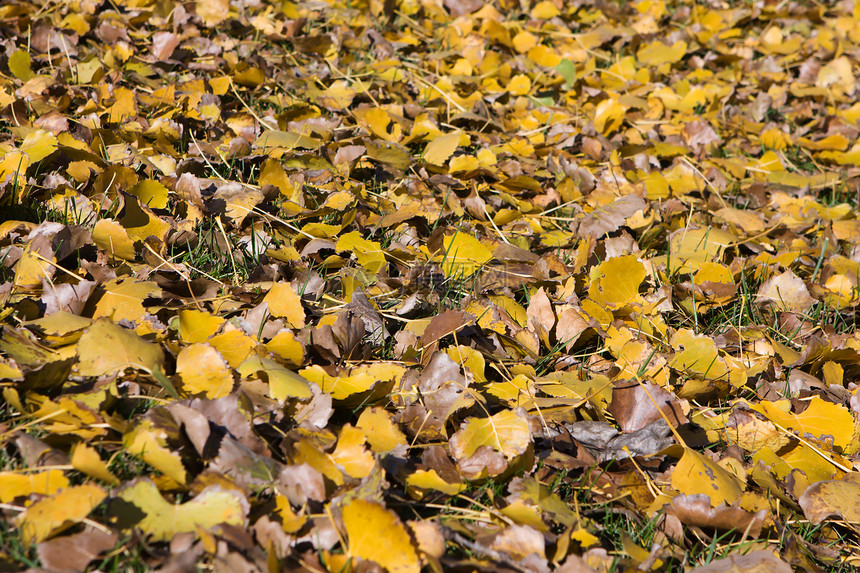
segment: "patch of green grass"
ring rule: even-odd
[[[197,235],[195,239],[187,241],[183,244],[170,245],[167,259],[175,263],[180,263],[187,266],[191,272],[191,278],[202,276],[215,280],[229,282],[240,282],[246,280],[258,263],[258,257],[246,256],[248,252],[240,248],[238,257],[235,252],[239,243],[235,233],[223,233],[219,224],[207,220],[196,228]]]
[[[40,568],[41,565],[36,554],[36,550],[35,545],[31,545],[24,542],[20,528],[16,527],[9,521],[0,518],[0,570],[6,571],[19,570],[25,568]],[[7,569],[7,565],[13,567]]]

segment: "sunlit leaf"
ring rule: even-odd
[[[143,339],[133,332],[105,319],[98,319],[82,335],[77,345],[79,362],[78,369],[82,375],[96,376],[119,373],[128,368],[135,368],[150,372],[161,369],[164,362],[164,355],[161,347]]]
[[[741,480],[722,466],[712,461],[703,455],[689,448],[685,448],[683,455],[673,471],[671,478],[672,487],[687,495],[703,494],[708,496],[713,507],[725,503],[730,505],[738,499],[743,491],[743,486]]]
[[[141,479],[133,482],[118,492],[117,499],[133,506],[136,511],[121,511],[119,505],[115,504],[119,526],[124,529],[136,527],[156,541],[170,540],[176,533],[194,532],[200,529],[206,530],[218,525],[225,524],[239,526],[243,524],[248,510],[247,500],[235,489],[226,490],[218,486],[211,486],[206,488],[189,501],[181,504],[174,504],[165,499],[151,480]]]
[[[34,503],[17,519],[25,543],[37,543],[51,536],[80,522],[88,516],[92,510],[103,501],[108,494],[101,487],[90,484],[70,487]]]
[[[351,556],[374,562],[392,573],[416,573],[421,569],[419,559],[407,530],[395,514],[379,504],[363,500],[357,500],[343,507],[343,519],[348,541],[348,549]]]

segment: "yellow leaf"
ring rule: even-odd
[[[291,331],[284,329],[277,333],[270,341],[265,344],[266,349],[283,359],[297,366],[301,365],[304,359],[304,348]]]
[[[385,453],[395,450],[405,450],[407,443],[405,434],[400,429],[392,420],[390,415],[385,409],[377,407],[364,408],[357,421],[357,428],[363,432],[367,441],[374,453]]]
[[[299,371],[306,379],[318,384],[323,391],[329,394],[336,400],[343,400],[354,394],[366,392],[375,386],[378,382],[382,383],[399,381],[407,370],[399,364],[390,362],[376,362],[369,364],[355,367],[347,371],[347,373],[334,376],[329,375],[320,367],[316,365]]]
[[[527,75],[519,74],[511,78],[511,79],[507,86],[507,90],[513,95],[521,96],[526,95],[531,91],[531,81]]]
[[[9,56],[7,65],[14,76],[23,81],[26,82],[31,79],[34,75],[31,65],[31,60],[29,54],[24,50],[18,49]]]
[[[462,424],[460,429],[450,439],[449,443],[452,456],[457,460],[463,460],[471,456],[480,446],[487,446],[501,453],[509,460],[524,453],[527,449],[531,442],[531,433],[529,425],[524,415],[512,410],[504,410],[488,418],[470,418]]]
[[[723,380],[738,388],[746,383],[747,377],[745,372],[740,369],[734,370],[730,369],[723,357],[719,355],[718,350],[712,338],[705,335],[697,335],[688,329],[681,329],[672,335],[671,342],[672,346],[679,350],[669,364],[671,368],[701,377],[706,380]]]
[[[195,343],[203,341],[215,334],[224,322],[222,317],[213,315],[207,312],[193,309],[184,309],[179,311],[178,315],[179,327],[179,334],[182,341],[188,343]]]
[[[558,7],[551,0],[542,0],[533,6],[529,14],[534,18],[540,20],[548,20],[560,14]]]
[[[599,542],[599,538],[598,538],[585,529],[579,528],[571,533],[571,539],[577,541],[582,547],[587,548]]]
[[[447,347],[446,352],[452,360],[468,370],[474,378],[475,382],[482,383],[486,381],[485,371],[486,363],[484,356],[481,352],[468,346],[461,345]]]
[[[153,180],[143,180],[131,187],[128,192],[136,197],[145,205],[151,208],[160,209],[165,209],[168,204],[168,190],[164,185],[157,181]]]
[[[268,304],[269,311],[273,317],[284,317],[292,328],[303,328],[305,325],[305,315],[301,300],[294,290],[290,283],[282,281],[274,284],[263,300]]]
[[[337,211],[343,211],[354,202],[355,196],[351,193],[347,191],[340,191],[329,194],[322,206]]]
[[[71,457],[71,464],[77,470],[91,477],[102,481],[111,485],[119,485],[120,481],[109,469],[107,465],[102,459],[97,450],[83,442],[80,442],[73,447]]]
[[[15,267],[15,273],[14,284],[19,287],[28,288],[35,288],[41,285],[42,281],[51,277],[54,269],[53,265],[56,261],[54,256],[46,257],[42,256],[38,251],[38,247],[35,248],[32,241],[25,246],[24,250]]]
[[[493,382],[487,385],[486,391],[503,402],[513,407],[520,406],[528,408],[531,403],[529,398],[534,396],[535,392],[532,380],[523,374],[518,374],[510,380],[504,381]]]
[[[0,472],[0,502],[10,504],[17,498],[30,496],[31,494],[52,495],[69,486],[69,481],[60,470],[53,469],[45,471],[21,473],[14,471],[8,471]]]
[[[87,484],[68,488],[50,497],[45,498],[34,503],[16,520],[21,530],[24,542],[28,544],[38,543],[57,533],[82,521],[98,505],[107,497],[107,493],[100,487],[92,484]]]
[[[704,494],[710,498],[711,506],[715,507],[724,503],[730,505],[739,499],[744,489],[741,480],[720,465],[712,461],[703,455],[686,447],[682,456],[672,473],[671,480],[672,487],[686,495]]]
[[[827,361],[822,367],[822,373],[824,377],[824,381],[829,385],[843,386],[844,370],[840,364],[832,361]]]
[[[163,352],[160,346],[146,341],[130,330],[124,328],[106,319],[102,318],[95,321],[82,335],[77,346],[79,360],[78,369],[83,376],[98,376],[121,373],[127,368],[136,368],[151,372],[162,369],[164,358]]]
[[[624,120],[627,108],[612,98],[607,98],[600,102],[595,109],[594,126],[596,130],[604,135],[608,135],[619,128]]]
[[[457,495],[469,487],[466,483],[450,483],[446,481],[434,470],[418,470],[408,476],[406,480],[407,490],[410,496],[417,500],[423,498],[424,493],[417,490],[432,490],[441,492],[451,496]]]
[[[554,68],[561,63],[562,59],[557,51],[543,45],[537,45],[528,50],[527,57],[541,67]]]
[[[755,453],[762,448],[767,447],[775,451],[779,450],[788,444],[790,440],[785,432],[781,431],[771,422],[750,413],[745,409],[737,409],[731,413],[731,423],[723,426],[722,430],[725,434],[725,438],[728,443],[737,445],[750,453]]]
[[[41,130],[37,130],[27,135],[21,145],[20,151],[27,153],[30,159],[31,163],[37,163],[58,150],[58,141],[56,136],[48,131]]]
[[[254,144],[255,147],[268,150],[277,149],[291,151],[297,148],[312,150],[319,148],[323,143],[321,140],[305,135],[293,132],[287,132],[275,130],[270,130],[261,134]]]
[[[20,190],[17,199],[19,199],[26,183],[26,173],[30,165],[31,161],[29,157],[26,153],[18,152],[7,152],[0,161],[0,183],[4,183],[8,180],[12,187],[16,187]]]
[[[258,184],[262,187],[266,185],[272,185],[278,188],[281,194],[287,198],[291,197],[294,191],[293,185],[283,168],[279,160],[269,158],[264,161],[262,166]]]
[[[687,44],[682,41],[675,42],[672,46],[668,46],[659,40],[653,42],[643,46],[638,50],[636,55],[638,60],[643,64],[649,66],[658,66],[667,63],[677,63],[683,58],[687,50]]]
[[[635,255],[625,255],[607,260],[592,269],[590,286],[588,292],[590,300],[611,310],[617,310],[629,304],[641,302],[639,287],[647,274],[644,265],[638,261]]]
[[[441,166],[447,161],[460,145],[461,137],[461,132],[455,131],[437,137],[428,143],[423,154],[423,159],[428,163]]]
[[[710,227],[695,229],[687,228],[678,230],[670,235],[669,242],[669,271],[674,272],[689,272],[697,269],[700,264],[707,261],[717,261],[722,255],[727,246],[737,241],[737,237],[730,232]]]
[[[521,327],[526,327],[528,319],[526,309],[512,298],[506,296],[490,295],[488,298],[497,306],[506,312],[509,317],[513,320]]]
[[[119,123],[137,114],[137,106],[135,100],[135,92],[125,87],[117,87],[113,92],[115,103],[110,107],[109,111],[108,122],[113,123]]]
[[[775,128],[771,128],[761,132],[759,137],[761,144],[765,149],[772,150],[782,150],[789,146],[791,143],[790,135],[779,129]]]
[[[816,82],[816,86],[824,89],[836,87],[847,94],[853,94],[855,87],[855,81],[852,61],[847,57],[842,55],[820,68]]]
[[[344,481],[343,473],[338,468],[329,455],[324,452],[309,439],[303,438],[293,444],[290,454],[291,461],[296,465],[307,464],[321,474],[338,486],[343,485]]]
[[[799,443],[788,451],[778,454],[769,446],[763,447],[752,455],[751,461],[754,465],[761,462],[770,468],[770,472],[779,479],[786,479],[793,471],[798,470],[806,476],[809,482],[826,480],[834,478],[838,471],[834,465],[823,458],[809,446]]]
[[[538,44],[539,38],[527,31],[521,31],[515,35],[512,39],[513,46],[516,51],[520,53],[525,53]]]
[[[343,520],[348,539],[348,554],[352,557],[372,561],[391,573],[419,573],[421,566],[417,553],[408,532],[403,524],[395,514],[379,504],[369,501],[358,499],[344,506],[342,512]]]
[[[201,395],[208,399],[217,399],[228,395],[233,390],[234,382],[232,371],[218,351],[208,344],[196,343],[182,349],[177,356],[176,371],[182,381],[182,385],[186,392],[195,395]]]
[[[350,87],[349,83],[345,80],[336,80],[318,96],[318,103],[336,111],[342,110],[348,107],[352,102],[356,94],[355,90]]]
[[[213,336],[206,342],[216,349],[225,359],[231,368],[236,368],[245,361],[252,351],[257,345],[256,341],[241,330],[236,329],[234,330],[227,330],[220,334]]]
[[[136,255],[134,244],[127,231],[119,222],[109,219],[100,219],[96,224],[93,230],[92,239],[96,246],[108,252],[111,257],[132,261]]]
[[[362,119],[364,124],[371,133],[386,141],[395,142],[402,140],[402,129],[399,123],[393,122],[391,116],[384,108],[375,107],[366,111]]]
[[[242,527],[245,523],[245,517],[249,509],[248,502],[240,492],[234,489],[227,490],[217,485],[206,487],[190,501],[180,504],[174,504],[164,499],[156,486],[151,480],[144,478],[133,482],[118,493],[118,498],[137,507],[139,512],[124,512],[118,516],[124,529],[138,527],[155,541],[168,541],[178,533],[192,533],[200,529],[207,530],[222,524],[227,524]],[[140,512],[144,515],[138,522],[128,523],[129,516],[139,515]]]
[[[478,158],[470,155],[460,155],[450,159],[449,166],[449,172],[454,173],[466,172],[476,170],[482,166]]]
[[[282,529],[287,533],[296,533],[302,528],[307,521],[307,515],[297,515],[291,508],[289,500],[283,495],[277,493],[275,497],[276,505],[276,511],[280,519]]]
[[[227,19],[229,12],[230,0],[196,0],[196,12],[206,27],[212,27],[222,23]]]
[[[770,401],[765,401],[755,404],[750,404],[750,408],[764,415],[770,420],[782,427],[796,432],[802,437],[811,438],[819,442],[827,442],[832,440],[833,445],[847,452],[852,453],[857,450],[856,440],[852,440],[855,435],[854,415],[845,407],[814,396],[809,402],[808,406],[801,414],[794,414],[778,407],[777,403]]]
[[[370,474],[375,464],[374,456],[364,448],[365,436],[362,430],[347,424],[342,429],[335,450],[330,454],[331,458],[342,470],[348,476],[359,479],[363,478]]]
[[[179,454],[169,449],[166,445],[166,430],[154,426],[150,420],[144,420],[123,436],[123,447],[131,454],[140,458],[148,464],[181,485],[186,484],[186,471],[183,465]]]
[[[300,375],[291,371],[269,358],[251,355],[237,368],[240,376],[247,377],[253,374],[263,374],[268,381],[269,389],[269,397],[281,403],[290,398],[307,399],[311,397],[312,393],[307,380]]]
[[[477,239],[463,232],[459,232],[443,238],[443,254],[436,257],[441,261],[443,272],[446,277],[458,277],[465,278],[473,275],[485,264],[493,258],[492,250]]]
[[[359,231],[354,231],[345,234],[339,238],[336,244],[336,250],[339,252],[348,251],[354,254],[358,263],[371,273],[377,273],[385,266],[386,262],[385,255],[379,243],[365,239]]]

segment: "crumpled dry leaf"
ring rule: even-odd
[[[707,565],[694,568],[689,571],[692,573],[764,573],[768,572],[779,573],[788,573],[793,571],[792,567],[768,550],[758,550],[742,555],[733,554],[725,558],[716,560]]]
[[[410,377],[403,382],[403,392],[417,393],[418,401],[406,407],[400,415],[400,421],[407,424],[410,431],[428,440],[434,439],[446,435],[445,426],[448,419],[458,410],[470,407],[475,401],[473,395],[469,390],[469,381],[463,374],[459,365],[445,353],[435,352],[417,379]]]
[[[805,283],[790,271],[785,271],[762,284],[757,294],[759,303],[770,303],[778,310],[791,312],[806,313],[816,301],[810,295]]]
[[[807,519],[814,524],[818,524],[830,516],[838,516],[848,521],[854,522],[860,520],[860,507],[857,502],[860,483],[848,479],[823,481],[813,484],[803,492],[798,501]]]
[[[734,529],[744,532],[753,537],[758,537],[768,515],[768,510],[760,510],[754,513],[744,510],[736,505],[713,507],[708,496],[703,494],[677,495],[665,509],[666,513],[675,516],[685,525],[729,530]]]

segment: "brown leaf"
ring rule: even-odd
[[[555,325],[556,318],[552,308],[552,304],[542,286],[532,297],[527,308],[527,317],[529,329],[536,333],[548,348],[552,346],[549,340],[549,334]]]
[[[734,505],[713,507],[708,496],[697,493],[697,495],[677,495],[666,508],[666,513],[676,516],[684,525],[729,530],[734,529],[745,532],[753,538],[758,538],[768,513],[766,509],[754,513],[749,512]]]
[[[643,199],[637,195],[626,195],[605,206],[600,207],[584,217],[579,223],[578,234],[584,236],[590,236],[596,239],[615,231],[625,224],[626,219],[638,211],[645,209],[647,205]]]
[[[164,61],[169,59],[180,42],[180,39],[174,34],[170,32],[158,32],[152,35],[152,45],[151,49],[153,57],[159,61]]]
[[[805,490],[798,500],[805,516],[812,524],[817,525],[827,518],[833,516],[838,516],[850,522],[860,521],[860,483],[848,480],[830,480],[813,484]]]
[[[436,351],[416,381],[412,371],[408,373],[409,380],[404,380],[403,391],[418,390],[422,402],[410,405],[401,413],[400,421],[407,424],[411,433],[420,435],[425,439],[433,439],[446,435],[445,424],[448,419],[456,410],[469,407],[474,403],[474,399],[468,390],[469,380],[462,374],[460,366],[446,353]]]
[[[623,431],[628,432],[638,430],[662,418],[660,411],[664,413],[675,428],[686,421],[680,403],[677,398],[662,388],[650,382],[622,381],[615,383],[612,396],[612,401],[607,409],[613,416]]]
[[[111,549],[116,545],[118,538],[117,534],[87,526],[83,532],[54,538],[48,541],[43,541],[36,546],[36,552],[43,566],[50,571],[58,573],[76,573],[84,571],[90,562],[94,560],[101,554]]]
[[[801,313],[807,312],[815,302],[803,281],[788,270],[766,281],[758,290],[758,303],[770,303],[778,310]]]
[[[707,565],[690,569],[688,573],[791,573],[793,570],[791,566],[768,550],[759,550],[742,555],[732,554],[725,558],[716,560]]]
[[[461,311],[449,310],[440,314],[433,318],[425,330],[420,341],[422,348],[426,349],[430,347],[446,336],[450,335],[460,330],[474,321],[473,317],[467,313]]]
[[[481,8],[484,4],[484,0],[443,0],[443,3],[453,16],[458,17],[474,12]]]

